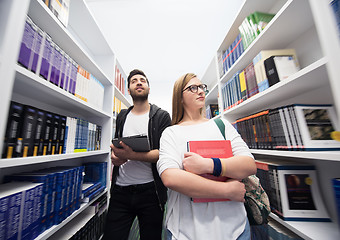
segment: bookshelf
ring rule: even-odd
[[[202,77],[202,82],[206,83],[213,92],[207,95],[207,104],[218,102],[221,113],[218,117],[223,117],[232,122],[240,118],[268,109],[296,103],[305,104],[332,104],[337,112],[338,126],[340,119],[340,96],[336,92],[340,87],[338,79],[340,75],[340,40],[331,9],[327,0],[280,0],[276,1],[254,0],[244,0],[239,10],[225,37]],[[288,78],[255,95],[239,104],[227,110],[222,109],[222,95],[221,88],[236,72],[244,69],[261,50],[272,49],[283,49],[293,47],[296,51],[301,70],[292,75]],[[299,161],[312,164],[316,166],[322,197],[332,221],[331,223],[305,222],[286,222],[271,214],[271,218],[288,228],[304,239],[340,239],[340,234],[338,224],[340,220],[337,215],[334,195],[331,183],[332,178],[339,177],[340,161],[340,151],[286,151],[251,149],[256,159],[261,157]],[[255,11],[273,13],[274,17],[265,28],[234,63],[225,74],[221,74],[218,57],[221,52],[227,49],[235,39],[239,32],[238,28],[246,17]],[[217,83],[217,94],[215,89]]]
[[[110,144],[114,126],[113,109],[113,97],[115,96],[127,106],[131,105],[130,100],[114,86],[115,67],[118,63],[115,55],[103,35],[87,5],[85,0],[70,0],[69,22],[67,28],[62,24],[41,0],[22,1],[18,0],[2,0],[0,4],[0,74],[1,78],[0,99],[0,149],[3,149],[9,106],[11,101],[15,101],[66,116],[77,117],[102,126],[101,150],[85,152],[31,157],[0,159],[0,182],[1,184],[5,175],[27,171],[31,171],[56,166],[70,166],[81,165],[88,162],[108,162],[107,182],[108,186],[103,194],[108,195],[109,190],[111,165],[110,156]],[[27,14],[35,24],[50,35],[54,42],[80,65],[98,79],[104,87],[103,107],[101,108],[86,102],[44,79],[38,75],[17,64],[20,47]],[[59,225],[55,225],[39,235],[36,239],[48,239],[59,230],[63,231],[64,227],[74,218],[82,213],[89,207],[90,203],[85,203]]]

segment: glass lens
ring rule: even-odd
[[[198,86],[196,85],[191,85],[190,88],[191,92],[196,93],[198,90]]]

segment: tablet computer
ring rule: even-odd
[[[118,148],[122,148],[122,146],[118,143],[121,141],[123,142],[130,147],[136,152],[146,152],[150,151],[150,148],[148,136],[144,134],[138,134],[140,135],[127,136],[129,137],[116,138],[112,139],[112,142],[114,146]]]

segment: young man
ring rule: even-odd
[[[161,239],[164,205],[167,198],[167,191],[162,182],[157,171],[156,166],[159,156],[159,143],[161,135],[165,128],[171,125],[171,121],[169,113],[148,102],[149,89],[149,83],[147,78],[143,71],[136,69],[131,71],[128,77],[128,91],[133,100],[133,106],[127,109],[122,110],[117,117],[115,137],[124,137],[139,134],[148,134],[151,151],[147,152],[135,152],[128,146],[120,141],[121,149],[111,145],[111,159],[114,166],[112,182],[110,203],[104,233],[103,240],[123,240],[128,238],[130,228],[136,216],[138,217],[141,240]]]

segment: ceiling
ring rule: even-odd
[[[209,65],[235,17],[243,1],[221,0],[86,0],[89,8],[107,40],[117,57],[120,64],[127,75],[133,68],[138,68],[144,71],[150,82],[150,94],[149,101],[157,105],[171,113],[172,90],[174,81],[187,72],[194,72],[201,78]]]

